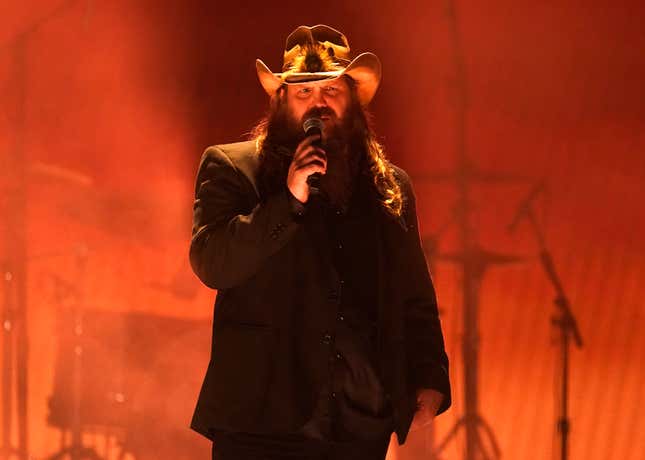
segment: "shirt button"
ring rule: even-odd
[[[345,317],[344,319],[344,315],[339,315],[339,317],[338,317],[340,321],[344,321]]]
[[[342,249],[343,248],[342,243],[339,242],[338,245],[338,249]]]
[[[332,398],[336,398],[336,392],[332,392],[331,395]]]
[[[342,357],[343,356],[339,353],[337,353],[336,356],[337,359],[341,359]]]

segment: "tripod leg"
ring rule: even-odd
[[[460,427],[465,424],[465,417],[460,417],[454,425],[452,429],[447,433],[443,440],[439,443],[435,449],[435,453],[439,453],[443,451],[443,450],[450,441],[457,433]]]
[[[483,418],[479,417],[478,424],[482,427],[492,449],[494,454],[493,458],[497,459],[501,458],[501,450],[496,440],[492,430],[490,426]],[[480,442],[481,445],[481,439]]]
[[[491,458],[487,450],[482,442],[480,434],[478,429],[476,428],[474,431],[475,444],[476,450],[478,450],[480,453],[483,460],[491,460]]]

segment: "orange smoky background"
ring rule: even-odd
[[[526,217],[511,234],[507,229],[521,201],[541,179],[544,185],[531,203],[585,344],[570,350],[571,459],[638,459],[645,450],[643,408],[645,392],[643,299],[645,295],[645,156],[645,28],[642,2],[576,1],[555,4],[539,2],[392,1],[303,3],[265,2],[39,0],[3,3],[0,12],[0,262],[2,266],[2,410],[0,450],[16,447],[22,458],[48,458],[79,442],[106,458],[169,459],[210,458],[209,442],[187,429],[209,356],[213,292],[199,283],[188,264],[194,179],[200,155],[207,145],[240,140],[265,111],[267,101],[254,72],[255,57],[279,69],[285,36],[299,24],[327,23],[347,34],[354,52],[373,51],[382,61],[385,76],[372,106],[377,129],[392,161],[409,171],[415,187],[421,231],[440,305],[454,391],[454,406],[426,431],[413,433],[404,447],[390,446],[389,459],[464,458],[464,430],[436,450],[464,413],[462,272],[449,258],[461,249],[459,220],[465,211],[451,175],[468,158],[460,177],[480,169],[505,180],[478,181],[471,186],[467,206],[474,247],[518,258],[488,267],[480,283],[477,339],[479,354],[478,409],[505,459],[558,458],[559,369],[558,334],[553,324],[555,290],[539,263],[537,241]],[[483,446],[491,453],[491,439],[482,433]]]

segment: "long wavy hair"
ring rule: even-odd
[[[376,137],[373,127],[372,115],[358,101],[355,81],[347,75],[343,75],[349,85],[351,97],[348,115],[351,121],[351,130],[350,149],[357,160],[359,173],[367,177],[378,202],[387,213],[397,218],[401,216],[404,204],[401,188],[383,147]],[[260,165],[258,184],[262,195],[278,189],[285,184],[290,162],[297,143],[290,145],[283,133],[278,133],[271,129],[273,125],[283,122],[286,115],[284,96],[285,86],[284,84],[271,99],[268,112],[255,126],[250,133],[250,139],[256,141],[256,150],[260,156]]]

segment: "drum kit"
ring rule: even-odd
[[[80,336],[69,326],[75,323],[73,308],[59,311],[57,329],[59,347],[56,359],[54,386],[49,401],[48,423],[66,433],[98,434],[116,441],[101,452],[98,446],[87,447],[81,442],[64,444],[59,451],[47,458],[85,458],[186,459],[197,457],[195,437],[188,427],[201,380],[204,363],[208,362],[210,346],[210,321],[190,320],[139,313],[102,312],[95,310],[85,310],[83,317],[83,332]],[[81,385],[73,382],[80,369]]]
[[[93,459],[186,459],[199,457],[197,437],[188,427],[210,351],[211,319],[196,320],[145,313],[98,310],[88,305],[85,279],[88,275],[88,257],[100,249],[92,246],[92,252],[82,243],[73,251],[56,251],[26,256],[26,265],[38,260],[38,266],[52,271],[48,276],[53,282],[53,300],[56,322],[53,334],[56,338],[53,387],[48,399],[47,424],[61,431],[59,450],[45,458],[78,460]],[[71,193],[51,193],[47,203],[59,209],[58,216],[77,218],[83,226],[96,226],[112,235],[131,240],[131,227],[125,225],[102,225],[112,219],[101,217],[100,210],[118,208],[143,220],[148,219],[145,203],[125,197],[117,204],[113,195],[109,196],[109,203],[101,202],[92,179],[73,170],[43,163],[32,163],[27,169],[28,177],[38,177],[37,187],[46,187],[50,191],[69,189]],[[169,282],[157,282],[142,287],[165,291],[176,302],[183,303],[195,297],[198,281],[188,277],[190,270],[183,266]],[[56,264],[49,261],[74,257],[76,269],[72,282],[53,270]],[[4,334],[2,352],[12,354],[17,347],[15,337]],[[6,355],[2,366],[12,375],[17,374],[15,359]],[[17,304],[7,297],[4,310],[16,312]],[[13,392],[3,392],[3,402],[12,403]],[[21,454],[7,453],[7,458],[22,458]],[[38,364],[38,359],[31,356],[30,365]],[[25,413],[19,423],[27,426]],[[88,216],[85,209],[93,209],[93,214]],[[10,427],[10,414],[4,421]],[[86,204],[90,200],[97,200],[90,206]]]

